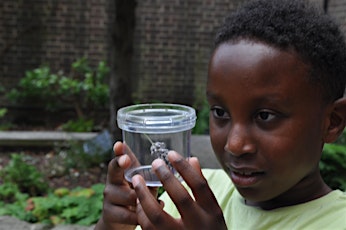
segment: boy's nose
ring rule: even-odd
[[[256,148],[255,143],[252,141],[250,129],[245,127],[239,126],[233,126],[229,132],[227,137],[227,141],[225,147],[224,145],[224,150],[229,153],[235,156],[240,156],[244,154],[247,154],[256,152]]]

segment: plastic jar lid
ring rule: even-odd
[[[188,130],[192,129],[195,125],[196,119],[196,114],[194,109],[188,106],[175,104],[156,103],[154,104],[141,104],[124,107],[118,110],[117,115],[117,120],[119,128],[126,131],[140,133],[149,133],[153,134],[158,133],[168,133],[179,132]]]

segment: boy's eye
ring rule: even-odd
[[[229,119],[230,117],[228,113],[223,109],[219,107],[213,107],[212,106],[211,111],[214,117],[218,118],[219,119]]]
[[[262,111],[257,114],[257,119],[258,119],[262,121],[269,121],[275,119],[276,115],[272,112],[268,111]]]

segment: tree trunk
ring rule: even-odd
[[[110,130],[115,140],[121,140],[121,132],[116,123],[116,114],[118,109],[132,103],[132,88],[131,84],[132,74],[131,70],[132,62],[135,21],[135,16],[136,0],[110,0],[112,10],[110,10],[111,24],[111,42],[110,46],[111,50],[110,55],[110,65],[111,69],[110,76]]]

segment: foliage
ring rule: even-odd
[[[70,120],[63,124],[62,126],[62,130],[66,131],[75,132],[90,132],[92,131],[94,126],[94,121],[91,119],[79,118],[75,120]]]
[[[12,125],[10,123],[6,123],[2,122],[0,125],[0,130],[5,130],[9,129]],[[5,108],[0,108],[0,119],[4,117],[6,115],[7,111],[7,109]]]
[[[210,111],[208,103],[206,100],[204,100],[201,105],[199,109],[197,111],[197,119],[196,124],[193,130],[192,129],[192,133],[197,135],[206,134],[209,132],[209,111]],[[197,107],[196,105],[195,107]]]
[[[5,108],[0,108],[0,118],[4,117],[7,112],[7,109]]]
[[[346,128],[342,134],[335,143],[338,144],[342,145],[346,145]]]
[[[26,193],[32,196],[45,194],[48,190],[48,185],[45,181],[43,175],[32,165],[27,164],[23,159],[23,156],[19,154],[12,154],[9,164],[0,171],[0,176],[5,183],[11,183],[16,184],[20,192]]]
[[[102,207],[104,184],[96,184],[89,188],[84,188],[78,187],[71,190],[64,188],[60,188],[53,191],[49,189],[43,177],[34,166],[26,163],[23,155],[19,154],[12,154],[10,162],[0,172],[3,184],[0,185],[0,215],[9,215],[25,221],[34,223],[38,222],[50,224],[69,224],[90,225],[96,223],[100,216]],[[90,156],[84,153],[81,146],[77,144],[70,149],[65,150],[65,154],[71,154],[66,157],[64,163],[66,167],[72,166],[79,167],[89,167],[100,162],[97,156]]]
[[[97,222],[100,216],[102,209],[102,202],[104,185],[100,184],[96,184],[90,188],[82,188],[78,187],[66,193],[59,194],[56,189],[55,193],[50,194],[46,197],[38,197],[32,198],[33,207],[31,211],[34,216],[36,217],[39,222],[47,222],[55,224],[59,224],[63,223],[68,224],[73,223],[83,225],[90,225]]]
[[[22,195],[14,203],[6,203],[0,200],[0,215],[9,215],[14,216],[22,220],[30,222],[38,222],[52,224],[69,224],[90,225],[96,223],[101,214],[102,208],[103,195],[104,185],[100,184],[96,184],[89,188],[84,188],[78,187],[72,190],[65,188],[56,189],[55,191],[43,197],[33,197],[29,198],[24,194],[18,193]],[[2,190],[2,186],[0,186],[0,193]]]
[[[104,152],[100,152],[88,153],[85,152],[82,144],[78,142],[69,142],[68,147],[56,147],[55,151],[59,153],[63,160],[64,168],[69,169],[78,169],[79,171],[83,171],[89,168],[95,167],[105,163],[109,158],[110,154],[109,155]]]
[[[346,137],[346,131],[343,134],[335,144],[327,144],[325,145],[320,163],[320,167],[322,176],[326,182],[331,188],[336,189],[340,189],[346,191]]]
[[[19,191],[18,185],[11,182],[6,182],[0,185],[0,200],[4,201],[5,202],[13,202],[16,200],[18,200],[22,198],[17,196],[22,193]]]
[[[74,62],[71,67],[72,69],[70,76],[65,76],[62,72],[52,73],[50,68],[47,66],[43,66],[26,72],[24,77],[23,77],[16,88],[7,93],[7,97],[14,102],[24,102],[33,101],[43,103],[46,109],[53,111],[61,107],[68,105],[72,105],[76,114],[79,119],[85,118],[86,112],[93,108],[97,107],[101,108],[107,105],[109,98],[109,86],[103,82],[110,71],[105,62],[101,61],[95,69],[90,67],[86,58],[81,58]]]

